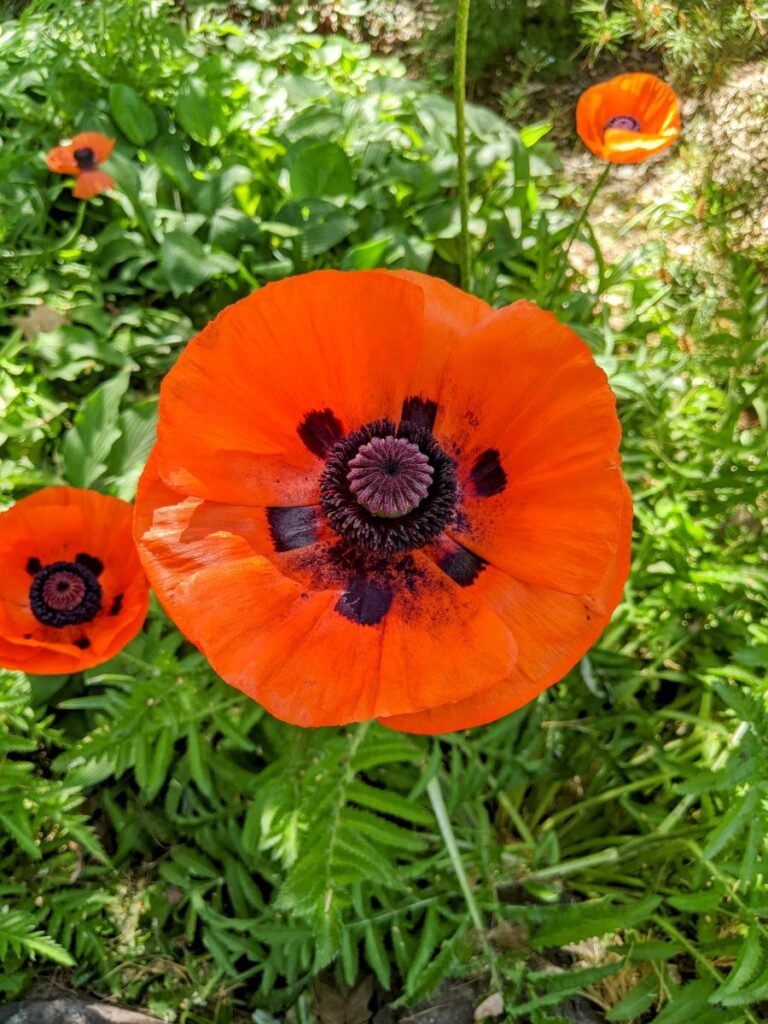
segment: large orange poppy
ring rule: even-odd
[[[592,153],[609,162],[631,164],[640,162],[668,148],[679,138],[681,124],[678,98],[672,88],[662,80],[651,74],[638,72],[623,74],[589,88],[582,93],[577,103],[576,114],[577,133]]]
[[[311,727],[373,718],[414,733],[447,731],[493,720],[524,704],[565,673],[601,633],[619,599],[628,570],[631,507],[617,452],[620,434],[613,394],[585,343],[548,313],[524,301],[498,311],[441,281],[417,273],[320,271],[270,285],[226,309],[189,344],[161,387],[158,442],[140,481],[134,531],[142,561],[159,598],[182,631],[202,649],[220,675],[283,720]]]
[[[132,506],[116,498],[69,487],[48,487],[17,502],[0,516],[0,652],[0,666],[36,674],[68,673],[91,667],[111,658],[137,634],[145,619],[148,606],[148,584],[141,567],[131,536]]]
[[[92,198],[114,186],[114,179],[107,173],[99,169],[99,164],[109,157],[114,147],[115,140],[97,132],[85,132],[75,135],[70,143],[58,146],[49,151],[46,157],[47,166],[51,171],[75,176],[76,180],[73,192],[74,197],[83,199]]]

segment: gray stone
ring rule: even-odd
[[[106,1003],[88,1002],[73,998],[63,997],[52,999],[28,999],[8,1004],[0,1009],[0,1024],[160,1024],[157,1018]]]

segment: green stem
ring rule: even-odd
[[[469,185],[467,156],[465,111],[466,87],[467,46],[470,4],[470,0],[457,0],[457,7],[454,64],[454,90],[456,133],[456,145],[458,161],[459,197],[461,225],[460,234],[460,277],[462,289],[469,292],[472,287],[472,267],[469,230]]]
[[[484,925],[463,864],[443,795],[438,776],[434,776],[427,785],[427,790],[439,828],[468,909],[470,918],[481,942],[490,967],[492,982],[496,991],[502,992],[501,980],[494,952],[488,941]]]
[[[53,245],[45,248],[41,248],[33,250],[27,250],[20,254],[25,258],[62,250],[68,248],[77,238],[82,228],[85,216],[87,201],[81,200],[74,220],[72,226],[65,236]]]
[[[548,305],[550,301],[554,299],[559,289],[568,264],[568,256],[571,248],[580,230],[597,195],[606,179],[611,167],[611,163],[607,163],[597,179],[577,219],[572,226],[565,241],[557,274],[552,285],[547,294],[547,298],[544,304]]]

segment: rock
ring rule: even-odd
[[[504,1005],[502,996],[499,992],[494,992],[483,1000],[476,1008],[474,1012],[474,1021],[480,1021],[489,1018],[501,1016],[504,1011]]]
[[[8,1004],[0,1009],[0,1024],[160,1024],[158,1019],[144,1014],[105,1003],[87,1002],[74,998],[62,997],[53,999],[28,999]]]

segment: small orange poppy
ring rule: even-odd
[[[116,654],[137,634],[147,616],[148,586],[131,537],[132,506],[116,498],[71,487],[47,487],[19,501],[0,515],[0,562],[4,568],[0,578],[0,666],[35,674],[71,673],[102,663]]]
[[[115,140],[97,132],[85,132],[75,135],[69,144],[55,147],[47,153],[46,164],[51,171],[75,176],[76,180],[73,195],[77,198],[85,199],[92,198],[114,186],[114,180],[110,175],[99,169],[98,165],[109,157],[115,145]]]
[[[589,88],[582,93],[577,103],[576,114],[577,133],[593,154],[609,162],[631,164],[640,162],[665,150],[678,139],[681,127],[679,103],[676,94],[668,84],[652,74],[638,72],[623,74]]]
[[[202,649],[220,675],[283,720],[310,727],[376,718],[402,730],[434,733],[485,723],[518,708],[565,674],[602,631],[621,595],[629,564],[631,505],[617,453],[620,434],[613,394],[584,341],[550,314],[524,301],[498,311],[438,279],[406,271],[316,272],[269,285],[227,309],[192,340],[161,386],[158,441],[140,482],[134,530],[142,561],[161,603],[186,635]]]

